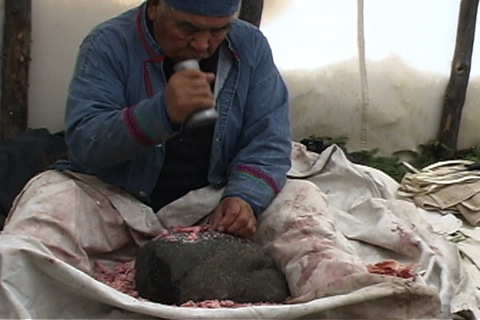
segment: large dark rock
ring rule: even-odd
[[[136,259],[135,270],[135,278],[136,288],[141,296],[152,301],[168,304],[178,305],[190,301],[198,302],[208,300],[229,300],[239,303],[253,303],[264,302],[279,303],[284,301],[290,294],[283,274],[278,270],[270,257],[255,243],[236,237],[195,227],[171,230],[169,234],[153,240],[147,243],[140,249]]]

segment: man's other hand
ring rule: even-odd
[[[213,218],[212,225],[215,230],[246,238],[252,236],[256,230],[256,218],[250,205],[245,201],[237,197],[228,197],[221,200],[213,214]]]

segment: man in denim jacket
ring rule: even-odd
[[[288,183],[286,175],[291,165],[291,148],[287,89],[273,61],[270,48],[265,38],[257,28],[234,18],[241,0],[151,0],[99,25],[89,34],[81,45],[67,101],[65,135],[70,157],[32,178],[16,198],[0,237],[0,318],[63,318],[96,317],[109,301],[100,290],[71,290],[72,283],[78,288],[91,288],[92,282],[81,274],[71,277],[71,266],[97,278],[100,265],[114,265],[121,261],[133,261],[140,246],[176,226],[185,227],[207,223],[216,230],[252,239],[261,234],[259,244],[263,247],[283,241],[284,228],[295,224],[292,214],[307,194],[304,184]],[[201,126],[188,126],[191,113],[214,107],[220,115],[215,122]],[[287,266],[291,261],[297,265],[298,248],[287,247],[278,258],[282,270],[293,270],[297,279],[297,269]],[[173,70],[176,64],[187,59],[198,60],[200,69]],[[43,279],[49,279],[49,294],[36,294],[44,289]],[[51,261],[41,267],[36,266],[38,255],[41,261]],[[296,194],[297,190],[303,191],[303,197]]]
[[[224,187],[223,196],[212,217],[212,224],[216,229],[240,236],[250,236],[255,232],[256,218],[270,203],[286,182],[286,173],[290,167],[290,154],[291,148],[287,89],[273,61],[271,51],[266,39],[257,28],[235,18],[240,0],[150,0],[140,6],[101,24],[90,33],[81,46],[68,98],[66,116],[66,139],[70,152],[70,162],[58,164],[59,168],[93,175],[110,184],[124,189],[157,211],[162,207],[192,190],[210,185],[216,188]],[[219,112],[217,123],[191,129],[184,123],[193,112],[212,107]],[[187,59],[199,60],[201,70],[184,70],[174,74],[173,65]]]
[[[176,226],[188,226],[208,222],[217,230],[252,239],[270,255],[284,274],[295,304],[339,293],[342,301],[332,299],[330,307],[340,312],[339,319],[361,315],[365,318],[380,318],[404,307],[394,297],[386,303],[362,305],[358,298],[361,294],[369,302],[373,295],[381,299],[390,292],[400,292],[397,285],[366,294],[357,291],[360,286],[369,284],[364,277],[369,272],[354,243],[349,241],[337,227],[335,218],[341,216],[354,217],[328,204],[324,193],[312,182],[301,179],[285,179],[291,163],[304,169],[316,163],[319,158],[296,145],[291,156],[291,148],[287,89],[274,63],[266,40],[257,28],[235,19],[240,0],[150,0],[140,6],[102,24],[91,32],[81,46],[67,102],[66,139],[71,158],[32,178],[16,198],[0,237],[0,318],[40,319],[128,317],[123,311],[162,318],[189,318],[184,313],[172,316],[177,310],[135,299],[129,299],[91,279],[105,279],[102,269],[133,261],[140,246]],[[272,314],[289,318],[295,313],[303,318],[315,314],[337,314],[324,309],[328,304],[323,302],[309,307],[273,309]],[[188,125],[192,113],[214,107],[220,116],[215,123],[197,127]],[[176,64],[187,59],[199,60],[200,68],[174,71]],[[235,318],[240,314],[256,318],[271,315],[262,309],[259,313],[249,307],[248,313],[231,313],[224,318]],[[412,295],[422,305],[437,308],[440,301],[431,299],[425,303]],[[357,293],[348,301],[344,299],[350,288]],[[324,183],[330,183],[339,176],[329,174]],[[128,283],[128,270],[123,269],[122,278]],[[411,283],[405,285],[406,294],[413,292]],[[380,281],[376,277],[371,284],[376,288]],[[208,318],[207,310],[199,310],[204,318]],[[342,175],[345,167],[335,167]]]

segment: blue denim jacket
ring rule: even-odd
[[[69,91],[65,119],[65,135],[70,154],[68,163],[57,164],[57,168],[68,169],[94,175],[111,184],[123,188],[147,204],[161,169],[164,155],[164,142],[176,134],[167,116],[163,94],[166,82],[162,67],[165,55],[146,28],[145,4],[130,10],[97,26],[85,39],[81,46]],[[215,126],[208,179],[214,187],[225,187],[224,196],[238,196],[249,202],[257,213],[263,211],[285,184],[287,171],[290,167],[291,138],[290,133],[288,91],[274,63],[270,48],[265,38],[257,28],[239,20],[235,20],[229,33],[221,48],[216,78],[218,91],[216,106],[220,116]]]

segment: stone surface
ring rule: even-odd
[[[236,237],[198,227],[169,230],[168,234],[150,241],[140,249],[136,259],[135,268],[135,278],[136,288],[141,296],[152,301],[168,304],[179,305],[188,301],[223,300],[229,300],[239,303],[257,303],[261,302],[282,303],[289,295],[288,287],[282,273],[278,270],[270,257],[255,243]]]

